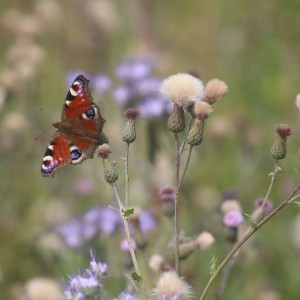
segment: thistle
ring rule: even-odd
[[[272,157],[276,160],[283,159],[286,155],[287,150],[286,141],[288,136],[291,135],[291,130],[288,124],[279,124],[276,129],[276,134],[277,132],[278,136],[275,141],[271,149],[271,153]]]
[[[125,111],[123,115],[125,118],[125,125],[122,134],[122,140],[128,144],[133,143],[136,139],[136,135],[135,120],[139,115],[139,114],[138,110],[131,108]]]
[[[203,137],[205,121],[208,117],[211,112],[213,111],[211,107],[208,103],[201,101],[199,101],[195,103],[194,108],[194,113],[196,118],[192,127],[188,134],[187,138],[187,142],[191,145],[193,146],[200,145],[203,139]]]
[[[115,167],[115,164],[111,161],[110,157],[109,157],[112,152],[108,144],[103,144],[98,147],[98,156],[102,158],[104,170],[104,175],[105,179],[107,182],[112,184],[113,183],[118,179],[118,173]]]
[[[182,106],[178,106],[177,104],[174,104],[173,110],[168,120],[167,126],[170,131],[176,133],[178,133],[184,130],[185,126],[185,124],[184,111]]]

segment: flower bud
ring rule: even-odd
[[[199,145],[202,143],[204,131],[204,126],[205,120],[203,119],[196,119],[191,129],[188,134],[187,139],[188,144],[192,145],[193,146]]]
[[[103,144],[98,147],[98,156],[102,158],[104,170],[104,174],[105,180],[109,183],[114,183],[118,178],[118,173],[115,167],[115,165],[111,160],[109,157],[112,151],[111,152],[110,148],[108,144]]]
[[[124,115],[126,121],[125,124],[122,135],[122,140],[128,144],[132,143],[134,142],[136,138],[135,119],[139,116],[139,112],[135,109],[130,108],[125,111],[123,115]]]
[[[167,126],[168,128],[171,132],[178,133],[184,130],[185,126],[184,110],[182,106],[178,106],[177,104],[174,104],[172,113],[171,114],[168,120]]]
[[[286,141],[288,136],[291,135],[291,130],[287,124],[281,124],[277,126],[276,131],[278,135],[278,136],[273,145],[271,149],[271,154],[273,158],[277,160],[282,159],[286,156],[286,150],[287,152],[286,145]]]

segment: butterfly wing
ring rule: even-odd
[[[45,152],[41,168],[41,172],[43,176],[49,176],[53,177],[56,171],[61,167],[71,162],[71,154],[70,150],[69,143],[63,135],[58,131],[57,131],[52,138]]]
[[[94,103],[88,89],[88,85],[89,81],[82,75],[76,77],[70,88],[66,98],[64,107],[62,113],[62,121],[53,124],[58,130],[55,134],[46,150],[41,168],[43,176],[53,176],[57,170],[68,163],[79,164],[87,158],[92,158],[97,147],[100,143],[100,138],[105,120],[101,116],[99,107]]]

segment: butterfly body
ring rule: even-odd
[[[83,75],[79,75],[73,82],[68,92],[62,112],[62,121],[51,124],[57,129],[57,131],[52,138],[46,150],[43,160],[41,170],[43,176],[49,176],[53,177],[56,171],[63,166],[70,163],[73,164],[79,164],[86,159],[93,158],[95,150],[101,142],[101,134],[105,120],[101,116],[99,107],[94,103],[88,89],[88,81]]]

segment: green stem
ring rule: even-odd
[[[126,183],[125,188],[125,209],[129,208],[128,207],[129,199],[129,148],[130,144],[128,142],[127,145],[125,161],[125,179]]]

